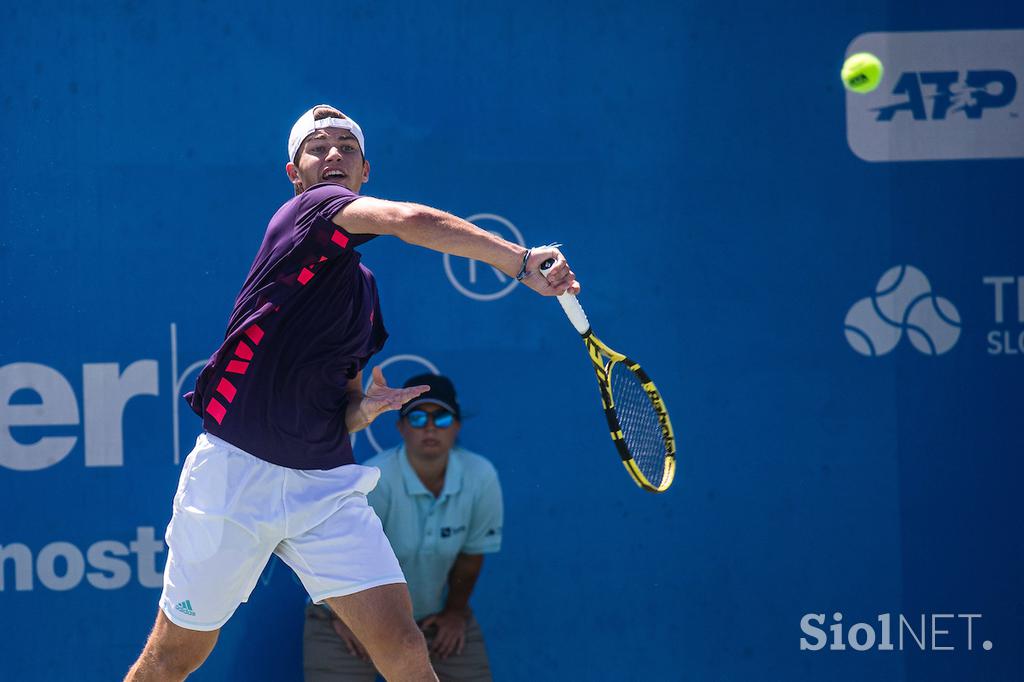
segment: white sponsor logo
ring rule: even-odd
[[[474,300],[489,301],[501,298],[509,294],[518,283],[514,278],[487,264],[483,264],[471,259],[454,258],[448,254],[444,254],[443,262],[446,275],[451,283],[460,293]],[[495,214],[482,213],[470,216],[466,220],[503,238],[525,247],[525,241],[522,234],[517,227],[506,218]]]
[[[69,454],[79,440],[79,435],[43,436],[22,435],[15,439],[11,429],[25,429],[29,427],[82,426],[86,467],[118,467],[124,464],[122,419],[125,407],[132,398],[143,395],[158,396],[158,368],[156,360],[139,360],[130,364],[122,371],[118,363],[87,363],[82,366],[82,397],[80,402],[67,379],[54,368],[36,363],[18,362],[0,366],[0,466],[19,471],[33,471],[57,465]]]
[[[979,31],[868,33],[857,36],[847,48],[847,53],[868,52],[877,55],[884,65],[884,77],[878,88],[867,94],[846,92],[847,139],[852,152],[866,161],[887,161],[1024,157],[1024,95],[1024,30]]]
[[[159,588],[162,584],[162,567],[157,567],[157,556],[165,551],[164,543],[155,537],[154,527],[136,527],[136,538],[127,544],[114,540],[101,540],[90,545],[84,552],[71,542],[59,541],[48,543],[34,556],[29,546],[18,542],[0,544],[0,591],[33,591],[39,584],[42,588],[54,591],[66,591],[78,587],[84,580],[95,589],[114,590],[127,586],[132,576],[132,564],[129,558],[133,554],[138,584],[148,588]],[[13,566],[13,570],[8,572],[8,566]]]
[[[988,355],[1015,355],[1024,354],[1024,276],[995,275],[982,277],[983,285],[991,287],[994,307],[993,327],[986,336]],[[1013,305],[1015,297],[1017,305]]]
[[[159,365],[156,359],[141,359],[130,363],[124,368],[117,362],[86,363],[82,365],[82,394],[77,396],[68,378],[52,366],[27,362],[17,362],[0,366],[0,467],[18,471],[34,471],[54,466],[64,461],[81,440],[84,444],[84,463],[86,467],[124,467],[124,413],[129,402],[140,396],[159,396]],[[170,323],[171,364],[170,390],[173,462],[180,465],[180,401],[187,379],[204,366],[207,360],[194,361],[179,374],[176,324]],[[80,426],[82,435],[50,435],[55,427]],[[188,428],[194,433],[194,421]]]
[[[949,300],[933,294],[927,277],[918,269],[908,264],[888,269],[879,280],[872,295],[859,300],[848,310],[844,323],[844,331],[848,342],[855,351],[867,356],[885,355],[894,349],[905,331],[915,349],[925,354],[934,355],[946,353],[956,344],[961,330],[959,312]]]
[[[800,628],[804,636],[799,639],[800,651],[819,651],[826,648],[830,651],[847,651],[863,652],[870,650],[884,651],[905,650],[935,651],[974,650],[977,623],[973,622],[981,619],[983,614],[966,614],[938,613],[909,616],[887,613],[878,614],[875,622],[859,622],[846,627],[842,612],[831,613],[832,622],[827,629],[821,628],[827,621],[825,613],[807,613],[801,618]],[[986,652],[994,648],[991,640],[984,640],[981,645]]]

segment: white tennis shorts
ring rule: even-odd
[[[386,584],[406,582],[380,521],[365,499],[380,479],[379,469],[352,464],[329,470],[294,470],[266,462],[204,432],[184,464],[165,537],[169,550],[159,607],[172,622],[187,629],[208,631],[220,628],[250,595],[272,553],[277,555],[297,574],[314,603]]]

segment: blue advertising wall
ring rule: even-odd
[[[364,194],[436,205],[527,245],[560,241],[584,287],[582,301],[602,338],[644,363],[664,394],[680,439],[678,481],[665,495],[647,495],[629,482],[606,435],[588,359],[558,306],[500,278],[491,268],[380,238],[362,249],[379,282],[390,340],[378,359],[393,384],[427,367],[454,377],[467,413],[461,441],[494,461],[506,492],[503,552],[488,559],[473,599],[499,680],[1008,680],[1024,678],[1020,496],[1024,362],[1024,161],[1024,5],[998,2],[858,2],[854,8],[795,1],[768,3],[142,3],[6,4],[2,10],[0,109],[0,639],[0,678],[16,680],[119,680],[140,650],[155,615],[165,551],[161,541],[180,467],[201,425],[179,398],[221,338],[230,308],[272,212],[292,195],[283,171],[289,126],[310,105],[329,101],[362,123],[372,170]],[[194,680],[300,679],[303,591],[275,559]],[[862,47],[883,57],[886,78],[869,96],[845,94],[837,74],[845,55]],[[398,442],[392,416],[354,439],[358,459]]]

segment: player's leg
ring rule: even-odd
[[[305,623],[303,631],[303,665],[305,682],[374,682],[377,677],[377,672],[372,663],[366,661],[350,652],[348,647],[336,630],[334,624],[340,622],[332,612],[319,605],[309,604],[306,609]]]
[[[183,680],[203,663],[213,649],[220,630],[206,631],[190,630],[176,625],[169,620],[162,611],[158,611],[156,622],[142,653],[125,678],[125,682],[144,682],[150,680],[164,682]]]
[[[363,644],[377,668],[389,682],[416,682],[437,680],[430,663],[425,641],[422,633],[413,618],[411,602],[406,585],[402,583],[383,585],[345,596],[331,597],[325,600]]]
[[[379,480],[379,469],[349,465],[330,470],[290,471],[288,490],[289,527],[294,534],[279,544],[274,552],[297,573],[314,603],[327,602],[362,643],[380,672],[391,682],[435,680],[422,634],[413,619],[411,603],[401,569],[377,516],[367,502],[366,495]]]
[[[127,679],[181,679],[201,665],[213,648],[219,630],[251,593],[279,538],[279,532],[264,538],[262,534],[274,529],[277,517],[283,517],[276,505],[268,503],[266,490],[281,490],[280,469],[236,450],[203,434],[184,463],[173,505],[173,512],[165,536],[169,548],[165,568],[159,615],[142,655]]]

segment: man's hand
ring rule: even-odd
[[[564,257],[556,247],[535,247],[530,254],[526,266],[527,275],[522,281],[533,290],[543,295],[553,296],[568,292],[574,294],[579,294],[580,286]],[[547,259],[554,259],[554,264],[548,272],[546,277],[540,273],[540,267]]]
[[[350,433],[355,432],[367,426],[383,412],[400,409],[404,404],[429,390],[429,386],[419,385],[406,388],[392,388],[388,386],[379,365],[372,370],[372,384],[356,405],[349,405],[346,414],[346,424]],[[350,386],[355,385],[350,382]]]
[[[467,622],[467,616],[465,612],[449,611],[442,612],[429,616],[420,623],[421,629],[425,631],[432,626],[436,628],[436,634],[430,646],[430,651],[442,660],[453,654],[458,655],[462,653],[465,642],[465,634]]]
[[[335,617],[330,620],[335,631],[345,644],[350,654],[367,662],[371,662],[368,654],[363,646],[344,622]]]

